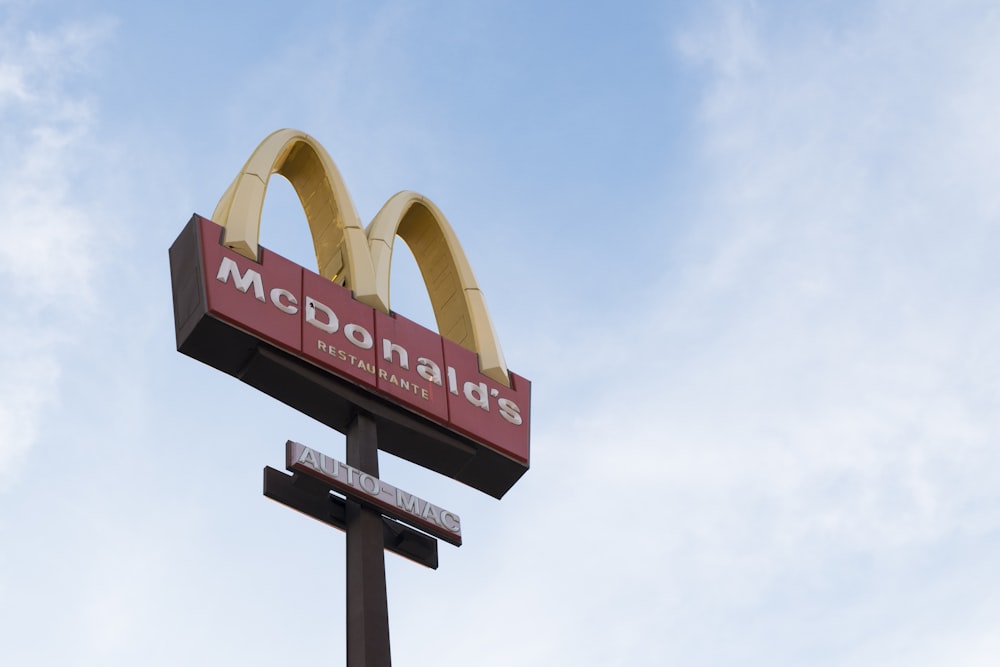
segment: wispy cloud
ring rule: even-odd
[[[93,295],[95,214],[87,208],[87,199],[74,189],[74,178],[85,171],[88,134],[93,128],[95,110],[85,94],[73,91],[93,49],[106,37],[109,24],[71,25],[46,33],[24,31],[12,20],[0,26],[0,120],[5,128],[0,140],[0,281],[0,341],[0,489],[14,478],[22,457],[38,436],[46,411],[53,407],[59,385],[61,348],[70,338]]]
[[[616,588],[595,585],[607,607],[639,606],[668,626],[685,628],[684,615],[715,621],[668,641],[711,665],[751,655],[790,665],[838,634],[850,644],[873,632],[889,636],[943,621],[966,605],[970,626],[985,627],[975,582],[950,568],[983,572],[973,550],[998,549],[991,537],[1000,525],[999,395],[1000,277],[996,175],[1000,144],[991,111],[1000,108],[999,90],[986,82],[1000,78],[999,14],[978,2],[945,9],[931,3],[886,2],[833,23],[791,18],[788,25],[755,3],[721,3],[716,13],[678,38],[679,52],[706,77],[700,119],[702,169],[708,175],[691,232],[671,254],[680,267],[642,297],[638,327],[601,334],[618,344],[613,366],[595,383],[617,388],[555,436],[570,466],[613,501],[592,506],[587,521],[631,534],[619,570],[663,576],[616,579]],[[637,502],[656,511],[645,527],[628,520],[626,508]],[[568,491],[552,512],[566,517],[586,500]],[[874,643],[857,664],[875,664],[886,644]],[[970,638],[944,630],[935,640],[951,647]],[[951,610],[925,611],[932,588]],[[775,649],[774,634],[783,625],[796,630]],[[586,557],[595,572],[609,566],[596,551]],[[947,567],[928,567],[926,560],[949,552]],[[921,580],[927,588],[907,593],[900,582]],[[852,613],[859,604],[883,615],[876,619]],[[738,629],[752,608],[756,630]],[[804,623],[809,616],[827,619],[824,630]],[[733,637],[726,645],[712,644],[716,632]]]

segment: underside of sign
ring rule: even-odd
[[[177,350],[234,377],[345,434],[356,412],[368,413],[376,420],[379,448],[499,498],[528,470],[530,402],[530,382],[511,372],[509,387],[480,373],[476,354],[396,314],[387,315],[351,298],[351,292],[263,248],[256,262],[221,246],[222,228],[196,214],[170,248]]]

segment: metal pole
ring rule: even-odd
[[[384,552],[385,548],[381,513],[348,499],[346,506],[346,563],[347,579],[346,583],[347,629],[346,637],[347,667],[391,667]],[[378,477],[378,455],[376,423],[370,415],[357,413],[347,433],[347,464],[373,476]]]

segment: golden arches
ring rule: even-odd
[[[388,314],[391,260],[395,236],[402,237],[411,250],[425,282],[441,335],[478,354],[481,372],[509,387],[507,367],[487,311],[484,298],[457,237],[441,211],[427,198],[412,192],[400,192],[388,200],[365,232],[334,161],[314,138],[298,130],[284,129],[270,134],[257,148],[219,201],[212,219],[225,228],[224,245],[243,255],[257,261],[262,207],[270,174],[279,173],[292,184],[303,206],[312,236],[320,275],[351,288],[356,299]]]

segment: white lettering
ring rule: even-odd
[[[435,506],[428,502],[425,505],[424,510],[419,514],[423,519],[428,520],[438,525],[441,525],[441,520],[438,514],[437,509]]]
[[[278,309],[287,314],[296,314],[298,311],[298,302],[295,296],[287,290],[280,288],[275,288],[270,291],[270,300]],[[282,298],[286,303],[283,303]]]
[[[216,278],[223,283],[227,283],[229,278],[232,277],[234,286],[243,293],[247,293],[250,287],[253,287],[255,298],[262,302],[266,302],[261,275],[250,267],[241,277],[237,263],[229,257],[223,257]]]
[[[500,414],[505,420],[516,426],[523,424],[519,406],[511,400],[504,398],[500,398],[498,401],[498,405]]]
[[[359,479],[359,484],[362,490],[369,494],[369,495],[378,496],[381,492],[379,481],[375,478],[365,473],[361,473]]]
[[[455,533],[460,533],[461,529],[460,524],[460,520],[457,516],[446,510],[442,510],[440,516],[442,525],[448,530]]]
[[[396,491],[396,505],[405,511],[419,515],[418,502],[418,498],[407,493],[397,488]]]
[[[359,325],[351,323],[344,326],[343,332],[350,342],[362,349],[371,349],[374,343],[372,336],[365,328]]]
[[[315,458],[315,453],[310,448],[305,447],[300,455],[298,462],[318,470],[321,468]]]
[[[465,396],[468,401],[474,405],[481,408],[486,411],[489,411],[489,398],[488,389],[485,383],[481,382],[477,384],[472,382],[465,382],[463,387]]]
[[[442,387],[442,377],[440,367],[432,360],[422,357],[418,357],[416,372],[424,379]]]
[[[310,324],[329,334],[336,333],[339,327],[339,321],[335,313],[328,307],[310,297],[306,297],[305,316],[306,323]],[[317,311],[321,313],[325,316],[325,321],[317,318]]]
[[[383,339],[382,342],[383,353],[382,355],[384,360],[391,363],[392,361],[392,353],[396,352],[399,359],[398,365],[404,369],[409,369],[408,358],[408,351],[400,345],[392,343],[389,339]]]

